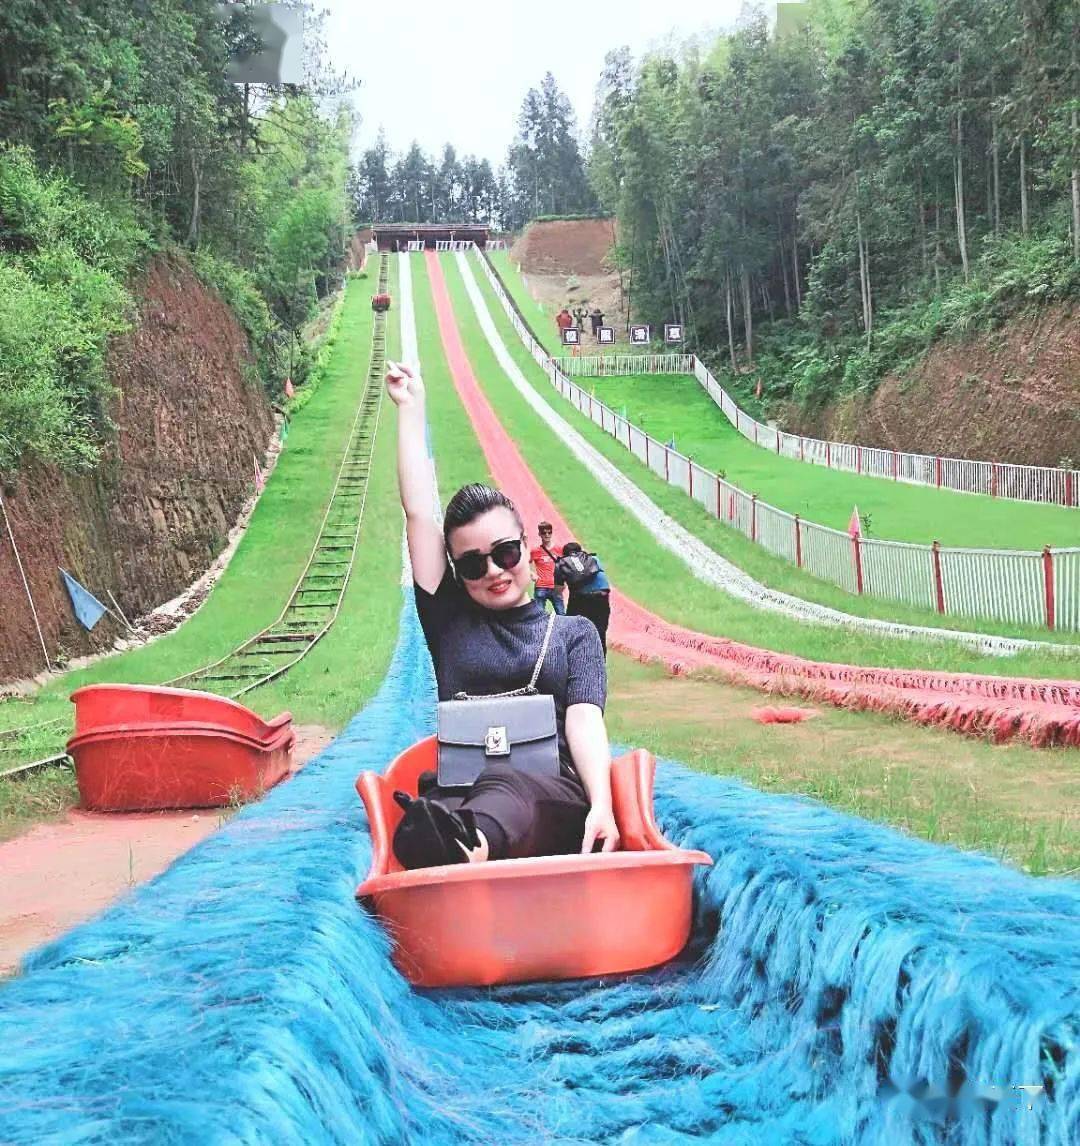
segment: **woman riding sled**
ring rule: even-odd
[[[606,665],[596,628],[584,617],[550,617],[529,595],[531,576],[523,523],[512,502],[498,490],[476,484],[463,487],[450,499],[440,528],[433,502],[433,468],[427,450],[424,388],[418,370],[388,362],[387,391],[398,409],[398,472],[418,613],[435,669],[440,702],[463,695],[486,698],[517,690],[553,697],[558,745],[558,774],[534,775],[495,758],[485,765],[468,788],[440,787],[433,775],[421,780],[420,797],[396,796],[405,811],[394,837],[394,852],[404,868],[615,849],[619,840],[612,809],[609,744],[603,714],[606,697]]]

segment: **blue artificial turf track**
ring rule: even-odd
[[[369,836],[353,780],[430,731],[434,697],[430,666],[411,604],[405,605],[396,655],[379,695],[319,758],[115,908],[33,955],[20,978],[0,989],[0,1143],[685,1143],[1080,1143],[1080,883],[1027,878],[992,861],[919,842],[804,800],[772,796],[671,763],[662,766],[657,798],[660,823],[673,840],[712,852],[717,865],[700,875],[694,944],[683,961],[656,972],[601,981],[459,992],[414,992],[391,967],[385,933],[352,899],[369,861]],[[954,1103],[919,1096],[927,1085],[961,1091]],[[1015,1083],[1045,1086],[1020,1103]]]

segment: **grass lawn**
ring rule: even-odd
[[[1080,872],[1080,784],[1074,751],[1035,749],[1020,745],[999,746],[883,716],[820,707],[816,719],[793,725],[760,725],[750,717],[753,708],[768,701],[760,693],[713,682],[699,676],[670,677],[662,669],[609,655],[609,730],[614,742],[648,747],[657,755],[673,757],[705,772],[741,778],[759,790],[808,795],[845,812],[886,823],[931,841],[982,851],[1036,875],[1065,875]]]
[[[556,392],[517,335],[479,268],[473,270],[493,319],[511,355],[541,397],[670,516],[720,554],[766,586],[856,615],[923,626],[961,629],[1066,644],[1078,644],[1076,635],[979,619],[942,615],[873,597],[854,595],[815,577],[768,553],[736,530],[724,525],[679,489],[666,483]],[[1028,672],[1038,675],[1067,676],[1076,671],[1078,657],[1070,664],[1055,657],[1042,671],[1022,667],[1015,658],[987,660],[979,657],[983,671],[1019,675]],[[490,356],[493,368],[482,376],[501,379],[502,372]],[[750,642],[780,648],[767,637]],[[508,383],[506,389],[516,402],[522,401]],[[483,336],[478,331],[483,353],[489,353]],[[536,418],[536,424],[546,435],[551,432]],[[825,659],[841,659],[838,651]],[[947,658],[947,664],[957,664],[956,658]],[[877,663],[893,663],[884,658]]]
[[[570,349],[562,345],[554,321],[555,313],[547,313],[531,295],[508,252],[496,251],[489,254],[493,266],[497,269],[506,288],[538,339],[550,355],[557,356],[568,354]]]
[[[354,278],[348,286],[340,332],[319,390],[294,420],[286,447],[230,565],[204,606],[181,629],[141,649],[109,658],[51,683],[30,700],[0,704],[0,730],[61,717],[61,725],[40,730],[20,740],[18,753],[0,754],[0,769],[61,749],[71,730],[74,710],[67,698],[77,686],[98,682],[162,682],[221,655],[276,618],[304,567],[326,506],[364,384],[371,339],[370,281]],[[400,519],[396,486],[392,420],[382,420],[377,437],[368,496],[356,565],[335,627],[295,669],[270,685],[245,695],[242,702],[267,717],[289,707],[298,723],[319,723],[337,731],[375,690],[382,678],[395,642],[400,601]],[[55,805],[62,811],[74,801],[74,786],[62,772],[53,779],[64,800],[58,806],[47,796],[26,800],[38,786],[24,779],[0,782],[0,832]],[[400,347],[398,324],[392,314],[387,339],[391,357]]]
[[[871,537],[960,547],[1041,550],[1045,545],[1064,547],[1080,545],[1080,513],[1058,506],[1041,505],[958,493],[840,472],[774,454],[741,436],[691,375],[648,375],[577,380],[586,390],[658,439],[668,443],[674,435],[676,449],[764,501],[820,524],[846,530],[853,506],[858,505],[866,533]]]
[[[73,769],[57,765],[34,771],[21,779],[0,781],[0,842],[11,838],[32,824],[59,818],[78,803],[78,793]]]
[[[612,654],[609,658],[608,726],[614,741],[645,746],[659,755],[677,758],[702,771],[739,777],[762,790],[810,795],[838,809],[890,824],[927,839],[992,854],[1036,874],[1073,874],[1080,865],[1080,837],[1077,827],[1080,787],[1073,752],[1036,750],[1020,745],[998,746],[886,717],[820,707],[817,719],[795,726],[762,726],[750,719],[750,709],[768,700],[760,693],[723,684],[702,675],[671,677],[664,670]],[[460,484],[487,475],[482,452],[450,380],[442,353],[428,285],[420,260],[415,260],[417,313],[423,369],[444,498]],[[477,349],[475,328],[461,320],[462,290],[451,275],[451,292],[475,370],[491,393],[492,365]],[[555,456],[549,491],[558,495],[568,475]],[[550,433],[544,428],[534,434],[538,449],[550,448]],[[577,516],[591,531],[599,522],[584,506]],[[526,453],[533,440],[514,435]]]

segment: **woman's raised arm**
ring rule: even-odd
[[[434,593],[443,579],[447,566],[444,542],[434,503],[434,471],[427,449],[424,387],[418,369],[387,361],[386,390],[398,410],[398,477],[401,502],[405,513],[408,545],[415,583],[429,593]]]

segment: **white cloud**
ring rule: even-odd
[[[394,150],[403,151],[414,138],[431,154],[450,141],[460,154],[471,153],[501,164],[514,134],[517,114],[526,91],[550,70],[573,103],[580,125],[587,124],[605,52],[628,44],[635,55],[672,36],[678,41],[712,28],[732,26],[744,0],[594,0],[576,4],[541,4],[525,0],[476,0],[465,7],[431,0],[323,0],[330,11],[325,31],[334,66],[362,80],[353,100],[363,120],[354,145],[358,150],[370,145],[382,125]]]

